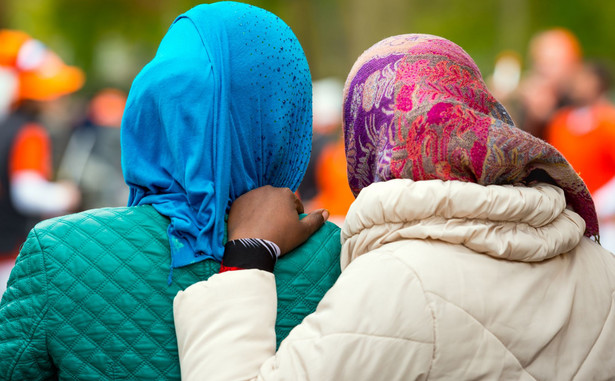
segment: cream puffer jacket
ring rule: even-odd
[[[584,236],[585,222],[579,215],[567,209],[563,191],[551,185],[521,186],[484,186],[460,182],[393,180],[364,188],[348,213],[342,233],[342,274],[315,311],[294,329],[275,353],[274,325],[276,300],[273,274],[257,270],[226,272],[199,283],[176,295],[174,309],[183,380],[428,380],[615,380],[615,256]]]

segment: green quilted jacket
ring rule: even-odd
[[[211,260],[173,270],[172,283],[169,287],[170,252],[166,230],[170,222],[150,206],[98,209],[44,221],[31,231],[21,251],[0,304],[0,380],[34,380],[49,379],[72,380],[180,380],[180,372],[173,320],[172,301],[177,292],[218,272],[220,264]],[[308,314],[314,311],[319,301],[339,276],[340,235],[338,226],[328,223],[303,245],[281,258],[276,265],[275,272],[279,299],[276,331],[278,343]]]

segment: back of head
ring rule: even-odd
[[[97,126],[115,128],[120,128],[123,114],[126,102],[126,94],[119,89],[107,88],[97,92],[88,105],[88,117],[93,124]]]
[[[241,3],[222,2],[206,5],[199,5],[177,18],[162,41],[155,57],[135,79],[130,91],[122,124],[122,156],[124,176],[130,188],[129,205],[152,204],[160,213],[171,218],[169,232],[174,268],[209,258],[221,259],[223,251],[224,219],[231,202],[247,191],[265,185],[297,189],[308,162],[311,142],[311,76],[302,48],[290,28],[276,16],[262,9]]]
[[[569,30],[564,28],[553,28],[541,32],[532,37],[530,43],[529,50],[532,68],[536,73],[557,84],[568,79],[567,77],[573,73],[577,66],[581,62],[582,52],[580,43],[576,36]]]
[[[516,128],[505,109],[489,92],[475,63],[463,49],[450,41],[437,36],[410,34],[387,38],[373,46],[360,56],[349,74],[344,92],[344,131],[349,185],[355,195],[371,183],[398,178],[412,179],[416,181],[433,179],[466,181],[483,185],[527,183],[539,180],[553,182],[563,189],[568,201],[587,223],[586,235],[597,235],[598,227],[593,202],[584,183],[560,153],[547,143]]]

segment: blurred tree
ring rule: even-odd
[[[347,44],[347,58],[350,63],[344,73],[349,71],[351,66],[359,55],[370,46],[388,36],[410,32],[408,26],[412,24],[412,10],[417,1],[411,0],[402,1],[396,0],[382,0],[377,2],[370,0],[339,0],[341,19],[344,29],[344,38]]]
[[[7,16],[9,12],[8,7],[8,3],[4,0],[0,0],[0,28],[6,28],[8,27],[7,22]]]
[[[531,21],[530,29],[534,31],[556,26],[561,26],[569,29],[577,35],[581,42],[585,56],[605,59],[611,62],[615,61],[615,51],[609,47],[615,45],[615,23],[613,23],[613,15],[615,15],[615,2],[600,0],[577,0],[571,1],[539,0],[530,2],[530,9],[529,14]]]

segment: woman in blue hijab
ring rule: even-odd
[[[312,132],[311,79],[308,65],[300,45],[292,31],[282,20],[259,8],[237,3],[224,2],[196,8],[177,18],[160,45],[157,55],[136,78],[131,89],[123,122],[122,141],[124,174],[131,191],[129,205],[151,204],[161,214],[170,217],[169,234],[174,267],[181,267],[207,258],[222,259],[224,216],[233,200],[249,190],[265,185],[290,188],[295,191],[303,177],[309,158]]]
[[[295,191],[305,172],[311,144],[311,76],[302,48],[290,28],[275,15],[253,6],[231,2],[200,5],[178,17],[166,33],[154,58],[133,81],[122,125],[122,156],[125,179],[130,188],[129,207],[97,209],[45,221],[33,228],[19,255],[0,306],[0,379],[32,379],[63,378],[90,379],[179,379],[180,375],[171,301],[178,291],[219,272],[225,246],[225,218],[232,202],[247,191],[266,185],[289,188]],[[328,222],[303,245],[278,260],[275,269],[279,299],[276,331],[278,344],[314,308],[339,274],[339,228]]]

